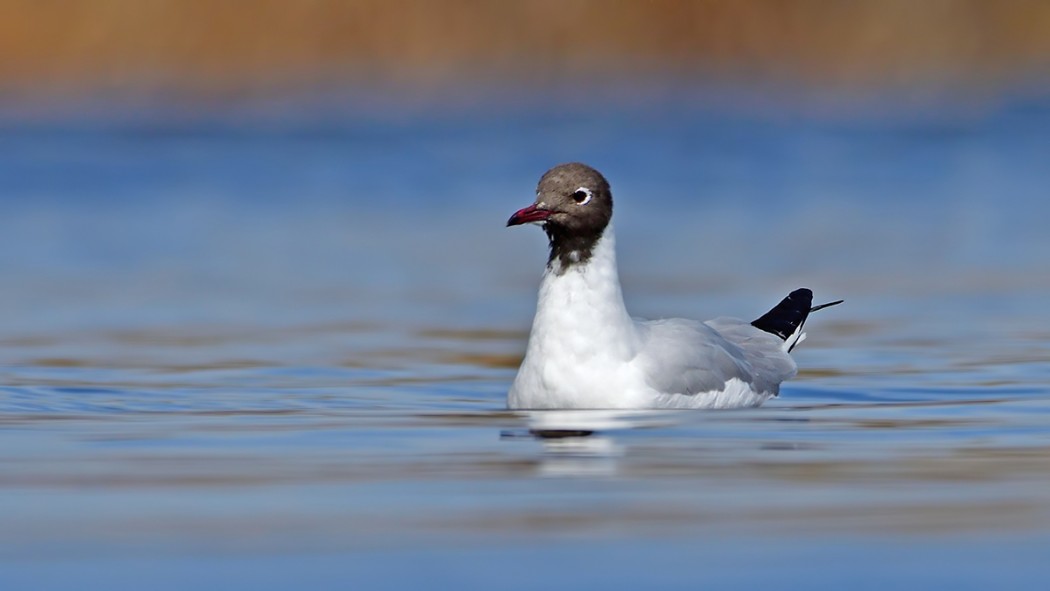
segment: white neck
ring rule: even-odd
[[[578,360],[602,356],[625,360],[632,358],[637,351],[637,337],[634,323],[625,309],[617,270],[614,233],[611,223],[595,245],[588,261],[571,265],[563,270],[556,257],[548,267],[543,278],[539,292],[538,303],[528,347],[528,356],[569,355]],[[551,350],[552,339],[558,341],[557,352]]]

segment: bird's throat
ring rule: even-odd
[[[552,224],[546,224],[544,228],[549,240],[550,251],[547,266],[557,274],[561,274],[573,267],[579,265],[585,265],[591,260],[596,245],[603,235],[603,230],[592,232],[571,232],[559,226]]]

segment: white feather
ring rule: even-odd
[[[801,324],[783,343],[782,348],[784,352],[791,352],[793,348],[805,340],[807,335],[804,331],[803,333]]]

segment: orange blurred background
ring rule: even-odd
[[[426,94],[437,91],[455,96],[458,85],[467,82],[531,89],[652,76],[691,80],[711,79],[852,89],[909,87],[916,84],[937,88],[995,88],[1044,77],[1050,69],[1050,2],[1015,0],[886,0],[880,1],[782,0],[659,0],[624,2],[593,0],[536,0],[529,2],[469,0],[313,0],[294,2],[279,0],[88,0],[76,2],[2,0],[0,4],[0,93],[8,99],[88,93],[184,94],[188,96],[231,97],[325,87],[382,87]]]

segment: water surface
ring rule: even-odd
[[[85,579],[107,588],[280,588],[309,585],[411,588],[434,583],[461,588],[534,588],[538,585],[785,587],[1039,588],[1050,573],[1042,555],[1050,540],[1050,331],[1045,310],[1050,242],[1046,235],[1050,104],[1015,100],[980,111],[843,117],[756,114],[672,104],[663,108],[547,109],[381,118],[348,110],[268,115],[142,113],[28,122],[9,117],[1,125],[0,265],[6,276],[0,295],[0,584],[6,589],[79,588]],[[588,161],[608,173],[616,195],[618,248],[628,306],[638,316],[757,316],[796,286],[812,287],[820,300],[845,298],[848,303],[813,316],[809,339],[796,351],[801,374],[764,408],[721,412],[525,415],[504,411],[504,396],[524,348],[546,245],[540,231],[502,226],[511,212],[531,201],[535,180],[549,165],[569,159]],[[529,430],[553,425],[596,432],[587,438],[536,439]]]

